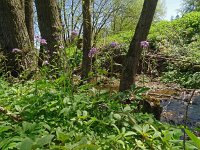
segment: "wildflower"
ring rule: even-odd
[[[115,48],[117,45],[117,43],[115,42],[111,42],[110,45],[111,48]]]
[[[43,62],[43,65],[48,65],[49,63],[47,60]]]
[[[12,53],[21,53],[23,51],[17,48],[13,48],[15,49],[12,49]]]
[[[45,39],[40,39],[40,44],[42,45],[46,45],[47,43]]]
[[[88,56],[89,57],[91,58],[95,56],[95,55],[98,51],[97,52],[97,48],[94,47],[89,51]]]
[[[42,45],[46,45],[47,44],[46,39],[44,39],[38,36],[35,36],[36,41],[40,43]]]
[[[65,46],[61,45],[60,44],[59,49],[64,49],[64,47]]]
[[[149,47],[149,42],[145,41],[141,41],[140,44],[141,48],[145,49]]]

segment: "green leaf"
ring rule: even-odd
[[[88,112],[87,111],[83,111],[83,115],[85,118],[88,114]]]
[[[136,123],[136,120],[133,118],[132,117],[129,113],[128,115],[129,123],[133,125],[137,124]]]
[[[190,138],[198,148],[199,150],[200,148],[200,139],[197,139],[199,138],[192,133],[192,132],[187,129],[185,129],[185,131]]]
[[[124,112],[127,112],[132,110],[130,106],[128,105],[124,108]]]
[[[51,130],[51,128],[48,124],[45,123],[44,122],[43,127],[49,131]]]
[[[137,132],[142,133],[142,129],[141,126],[140,126],[136,124],[136,126],[135,124],[133,128],[137,131]]]
[[[47,135],[37,140],[36,144],[40,147],[45,146],[43,145],[49,144],[52,140],[54,136],[55,135]]]
[[[120,131],[118,127],[114,124],[111,125],[115,128],[118,133],[119,135],[120,133]]]
[[[59,115],[64,114],[62,115],[67,116],[67,114],[68,114],[70,109],[68,108],[64,108],[60,111]]]
[[[68,142],[66,141],[70,139],[70,136],[67,134],[61,131],[56,131],[57,139],[58,140],[64,143],[64,142]]]
[[[19,105],[15,105],[15,109],[19,112],[23,111],[22,110],[22,109]]]
[[[28,138],[23,141],[22,142],[19,149],[22,150],[32,150],[33,142],[31,139]]]
[[[66,104],[72,104],[70,102],[70,98],[69,97],[65,97],[63,100],[63,103]]]
[[[8,126],[1,126],[0,129],[0,133],[7,131],[13,128],[10,127]]]
[[[126,137],[127,136],[137,135],[135,132],[131,131],[127,131],[124,136]]]
[[[123,147],[124,150],[125,148],[125,143],[121,140],[117,140],[117,143],[121,144]]]
[[[73,149],[76,150],[86,149],[89,150],[95,150],[99,149],[99,146],[92,144],[82,144]]]
[[[149,125],[147,124],[143,126],[143,132],[145,133],[149,131]]]
[[[121,115],[118,114],[114,114],[113,117],[118,120],[121,120]]]

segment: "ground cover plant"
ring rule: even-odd
[[[200,83],[200,55],[199,51],[200,43],[200,22],[199,3],[194,3],[191,7],[191,0],[184,3],[188,7],[181,11],[181,15],[170,21],[162,21],[165,10],[164,1],[152,0],[100,0],[8,0],[0,0],[0,149],[5,150],[136,150],[195,150],[200,148],[199,131],[199,122],[190,123],[196,119],[190,121],[190,109],[199,104],[194,99],[198,99],[198,91]],[[176,119],[176,110],[170,112],[169,107],[176,99],[180,105],[175,107],[182,111]]]
[[[147,90],[146,88],[140,88],[134,87],[126,93],[110,93],[105,90],[99,90],[90,85],[86,85],[75,88],[73,94],[69,93],[59,80],[54,81],[42,79],[37,81],[31,81],[24,83],[17,83],[11,86],[6,82],[1,79],[1,90],[0,95],[1,99],[0,103],[3,108],[10,112],[6,114],[1,114],[0,135],[1,138],[0,143],[1,149],[19,149],[23,150],[36,149],[117,149],[170,149],[179,149],[182,145],[182,140],[179,140],[183,133],[180,128],[174,127],[160,123],[151,115],[142,113],[137,111],[138,101],[142,100],[141,94]],[[130,103],[132,104],[125,104],[126,100],[134,93],[136,100]],[[190,149],[194,148],[192,145],[188,144]],[[14,116],[19,119],[14,119],[12,116]]]

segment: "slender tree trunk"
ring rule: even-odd
[[[34,13],[33,6],[34,0],[25,0],[24,4],[25,6],[24,5],[25,13],[25,19],[26,25],[28,32],[30,40],[33,46],[34,42],[34,22],[33,17],[34,19]]]
[[[91,48],[92,32],[91,18],[90,5],[90,0],[82,0],[82,4],[83,18],[83,51],[82,68],[82,73],[81,77],[82,79],[86,79],[88,78],[88,74],[90,70],[90,59],[88,55],[89,52]]]
[[[143,6],[142,12],[136,28],[135,33],[129,47],[128,53],[127,53],[123,68],[122,76],[121,78],[119,90],[122,91],[126,90],[130,88],[132,84],[135,84],[135,79],[137,71],[138,63],[141,56],[142,50],[141,45],[140,47],[140,42],[146,40],[146,39],[148,35],[153,18],[156,8],[158,0],[145,0]]]
[[[6,56],[7,62],[6,60],[7,71],[10,71],[13,76],[17,77],[22,70],[28,67],[25,61],[26,55],[31,49],[30,48],[31,44],[27,30],[24,17],[25,18],[23,9],[20,0],[0,0],[0,26],[5,46],[4,55]],[[12,50],[16,48],[21,50],[21,52],[14,51],[16,52],[14,54]]]
[[[63,44],[62,33],[61,34],[62,28],[62,27],[58,8],[56,0],[35,0],[36,7],[37,11],[38,21],[39,27],[41,34],[42,38],[47,40],[46,50],[49,56],[49,62],[50,64],[58,67],[60,61],[58,51],[59,53],[59,45]],[[41,54],[42,50],[41,52],[40,50],[40,56]]]

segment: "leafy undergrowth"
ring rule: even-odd
[[[0,107],[8,111],[0,110],[0,149],[7,150],[7,149],[34,150],[38,149],[69,150],[77,150],[81,149],[96,150],[111,149],[115,150],[130,149],[153,149],[158,150],[162,149],[177,150],[182,149],[182,140],[179,139],[182,135],[182,132],[180,128],[176,128],[169,125],[160,123],[159,121],[155,120],[153,116],[136,111],[139,99],[142,99],[141,95],[147,89],[134,87],[126,93],[118,93],[116,92],[110,93],[104,90],[96,90],[93,85],[74,86],[73,91],[69,88],[68,82],[62,78],[60,78],[54,81],[45,80],[31,81],[24,83],[17,83],[12,85],[0,79]],[[138,99],[129,104],[125,104],[126,100],[134,93],[134,98]],[[187,149],[196,149],[188,140],[187,145]],[[20,118],[19,120],[14,120],[12,116]]]
[[[200,72],[192,73],[194,72],[181,72],[177,69],[178,70],[172,70],[164,73],[161,79],[162,79],[163,82],[168,83],[175,83],[179,84],[184,87],[187,88],[191,88],[198,89],[200,88],[199,84],[200,86]]]

